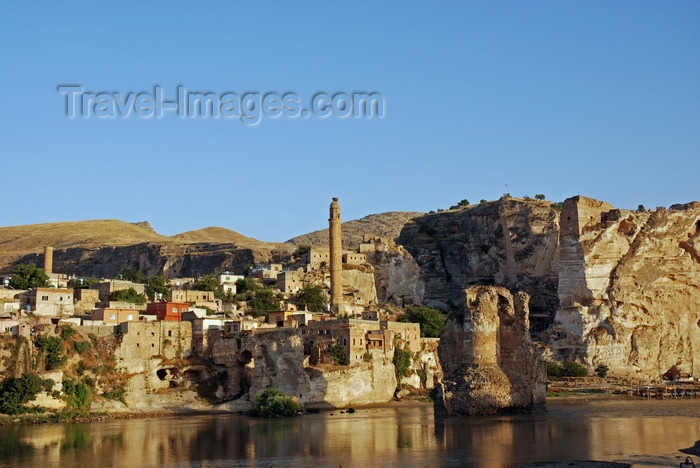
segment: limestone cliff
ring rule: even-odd
[[[461,414],[476,415],[495,414],[505,410],[528,409],[544,403],[546,376],[544,361],[534,348],[529,334],[528,295],[522,291],[514,297],[506,288],[480,286],[467,289],[463,296],[463,307],[454,311],[449,315],[442,333],[438,351],[444,375],[441,394],[436,403],[440,407],[444,407],[450,415]]]
[[[461,307],[463,290],[471,285],[495,285],[524,291],[532,296],[530,307],[534,319],[540,320],[539,328],[543,328],[551,323],[558,305],[557,289],[559,249],[558,245],[559,215],[549,202],[502,199],[497,201],[424,216],[406,224],[397,242],[406,248],[420,267],[420,277],[425,285],[423,301],[426,305],[446,311]]]
[[[555,324],[549,336],[554,354],[561,359],[580,359],[591,367],[604,363],[615,372],[657,377],[676,364],[683,372],[700,375],[700,203],[673,206],[670,210],[658,209],[654,212],[618,210],[606,203],[580,196],[568,199],[563,203],[561,227],[561,254],[558,292],[561,305],[557,312]]]
[[[372,247],[371,251],[366,251],[367,260],[374,266],[374,278],[378,300],[382,303],[391,303],[401,307],[410,306],[420,306],[423,301],[425,286],[420,276],[420,269],[416,261],[406,249],[389,239],[381,239],[378,243],[368,244]]]

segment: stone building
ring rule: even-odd
[[[190,306],[188,303],[166,302],[156,302],[147,304],[145,315],[155,315],[159,321],[182,321],[182,313],[187,312]]]
[[[124,308],[95,308],[90,313],[90,319],[93,321],[101,321],[105,324],[118,324],[129,321],[139,320],[140,316],[140,311],[136,309]]]
[[[30,311],[37,315],[51,316],[72,315],[74,312],[73,289],[37,288],[20,294],[20,306],[22,310]]]
[[[335,319],[320,321],[310,321],[306,327],[302,327],[302,335],[304,343],[305,354],[309,355],[311,364],[327,363],[331,362],[330,355],[330,348],[334,345],[341,345],[345,347],[346,357],[346,363],[352,364],[362,361],[366,353],[378,352],[384,355],[393,354],[393,331],[379,329],[379,324],[375,321],[371,321],[351,319]]]
[[[154,322],[140,321],[128,321],[119,324],[118,328],[122,335],[122,339],[118,355],[126,360],[139,359],[147,360],[155,356],[161,356],[167,359],[183,358],[191,355],[192,347],[192,322],[158,321]]]
[[[112,279],[103,282],[90,284],[90,289],[97,290],[99,293],[99,298],[101,302],[105,302],[110,301],[110,297],[111,293],[121,290],[127,290],[132,287],[138,294],[145,294],[145,284],[136,283],[129,281],[116,279]]]
[[[303,282],[300,273],[296,271],[288,271],[286,272],[282,272],[277,275],[277,289],[286,294],[294,294],[301,290],[303,286]]]

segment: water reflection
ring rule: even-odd
[[[512,466],[536,461],[590,459],[626,461],[643,465],[677,465],[680,448],[692,446],[700,437],[700,401],[625,402],[605,401],[590,403],[552,403],[547,413],[504,417],[436,419],[430,406],[363,409],[354,414],[326,413],[289,419],[259,420],[236,415],[141,419],[83,424],[57,424],[0,428],[0,466],[20,467],[33,466],[99,466],[329,466],[333,467],[376,466]]]

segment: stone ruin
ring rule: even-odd
[[[475,286],[464,290],[464,307],[449,314],[442,333],[438,351],[444,374],[442,393],[436,400],[437,409],[444,410],[451,415],[487,415],[516,410],[528,410],[545,403],[546,391],[546,365],[539,352],[534,348],[529,331],[529,295],[519,291],[514,297],[505,287]]]

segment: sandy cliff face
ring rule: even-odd
[[[397,242],[406,248],[420,267],[420,277],[425,285],[423,300],[426,305],[446,311],[461,307],[463,290],[471,285],[494,285],[525,291],[532,296],[530,307],[534,319],[542,319],[543,326],[551,323],[558,305],[557,290],[559,249],[558,245],[559,229],[559,215],[549,202],[504,199],[471,207],[423,216],[405,226]]]
[[[546,372],[544,362],[533,346],[529,332],[528,304],[529,296],[521,291],[514,297],[506,288],[479,286],[464,290],[464,306],[449,315],[442,333],[438,351],[444,374],[441,397],[435,402],[439,409],[443,407],[451,414],[486,415],[514,409],[527,409],[545,402]]]
[[[615,372],[657,377],[675,364],[683,371],[697,375],[700,370],[700,203],[674,205],[671,209],[637,213],[614,209],[608,204],[584,197],[573,197],[564,202],[562,214],[559,296],[561,303],[550,338],[555,355],[561,358],[579,358],[590,365],[605,364]]]
[[[377,246],[375,251],[366,253],[367,259],[374,267],[374,276],[378,301],[385,303],[392,303],[399,306],[420,306],[423,301],[425,286],[421,278],[418,264],[409,252],[401,246],[396,245],[393,240],[388,240]]]

